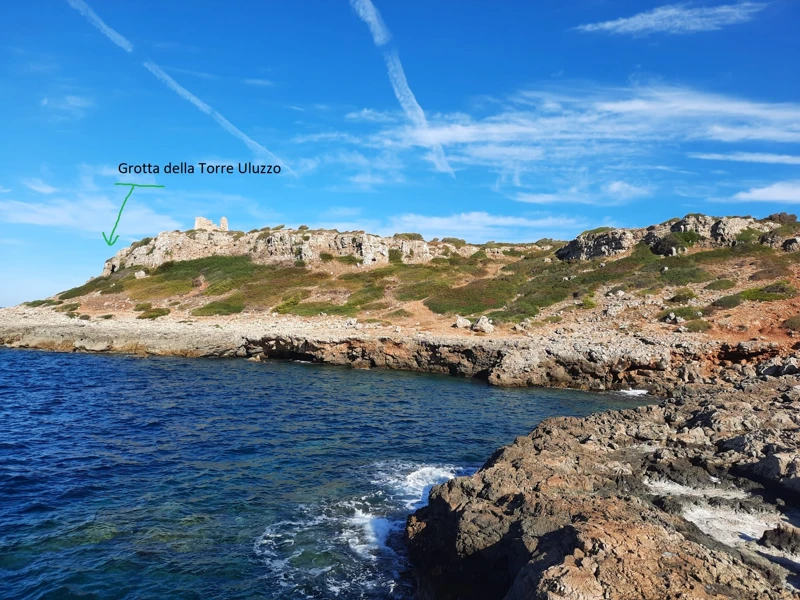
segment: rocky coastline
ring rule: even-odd
[[[327,320],[323,325],[318,320],[279,316],[255,318],[244,315],[228,318],[147,321],[120,316],[112,320],[82,321],[57,313],[22,307],[0,309],[0,342],[1,346],[75,352],[101,352],[200,357],[238,357],[252,360],[293,359],[358,368],[382,368],[420,371],[481,379],[498,386],[543,386],[593,390],[642,389],[660,396],[685,383],[729,385],[757,375],[779,375],[799,372],[796,361],[783,347],[770,341],[720,342],[701,335],[643,334],[594,329],[567,334],[559,329],[515,336],[479,334],[452,329],[452,333],[405,332],[400,328],[358,323],[355,319]]]
[[[751,378],[729,389],[692,385],[675,388],[673,397],[657,405],[584,417],[546,419],[528,435],[497,451],[474,476],[457,478],[432,489],[428,505],[409,517],[407,527],[411,561],[415,564],[420,598],[457,599],[688,598],[774,599],[800,597],[800,504],[800,377]]]

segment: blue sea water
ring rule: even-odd
[[[483,382],[415,373],[358,370],[294,363],[67,354],[0,349],[0,598],[233,598],[408,598],[412,592],[401,532],[407,514],[424,502],[431,485],[476,470],[496,448],[531,430],[543,418],[639,405],[644,399],[556,390],[491,388]]]

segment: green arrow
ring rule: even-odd
[[[151,188],[163,188],[163,185],[144,184],[122,183],[115,183],[115,185],[119,185],[130,186],[130,189],[123,202],[120,209],[114,226],[111,232],[110,236],[106,236],[105,232],[102,232],[103,238],[109,247],[114,245],[119,238],[119,235],[114,235],[120,221],[124,209],[128,200],[136,187]]]

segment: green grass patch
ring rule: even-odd
[[[582,232],[579,236],[593,235],[607,232],[612,230],[614,228],[606,226],[602,226],[604,227],[600,227]]]
[[[733,308],[740,305],[742,301],[741,295],[737,294],[730,295],[724,296],[716,300],[711,305],[716,308],[727,309]]]
[[[148,319],[152,320],[170,314],[170,309],[166,308],[154,308],[141,313],[137,317],[137,319]]]
[[[451,237],[445,237],[440,240],[444,243],[449,244],[453,246],[458,249],[466,245],[468,243],[464,240],[459,238]]]
[[[760,281],[783,278],[789,277],[793,277],[793,272],[784,265],[776,264],[774,265],[770,265],[757,271],[750,276],[750,281]]]
[[[510,281],[502,279],[482,279],[470,283],[464,286],[446,289],[428,298],[424,303],[431,311],[441,314],[456,314],[469,315],[493,309],[500,309],[517,293],[517,286]]]
[[[66,303],[68,304],[63,304],[54,309],[57,311],[60,312],[73,312],[80,308],[80,303]]]
[[[702,312],[696,307],[683,306],[685,307],[678,307],[661,311],[657,316],[658,319],[663,321],[669,318],[671,314],[689,321],[698,319],[703,315],[697,314]]]
[[[761,288],[744,290],[740,295],[743,300],[762,302],[784,300],[796,296],[797,290],[787,282],[781,281]]]
[[[206,316],[227,315],[241,313],[245,307],[244,297],[240,294],[233,294],[227,298],[211,302],[203,306],[193,310],[191,314],[194,316]]]
[[[136,304],[133,309],[136,312],[143,312],[152,309],[152,303],[148,302],[145,302],[141,303]]]
[[[326,252],[323,252],[319,254],[320,258],[323,262],[329,262],[334,260],[334,255],[331,254]]]
[[[362,260],[351,254],[350,255],[340,256],[335,257],[335,260],[343,264],[350,265],[354,265],[352,266],[358,265],[362,263]]]
[[[402,260],[403,256],[401,251],[398,249],[389,249],[389,262],[395,264],[404,262]]]
[[[782,327],[789,330],[794,331],[800,331],[800,315],[796,315],[787,319],[782,323]]]
[[[397,239],[424,241],[424,239],[422,235],[418,233],[395,233],[393,237]]]
[[[46,299],[44,300],[38,300],[26,302],[22,303],[26,306],[35,308],[45,306],[57,306],[59,303],[59,301],[50,299]]]
[[[698,267],[687,267],[683,268],[671,268],[667,271],[661,273],[661,279],[666,283],[670,285],[685,285],[691,283],[702,283],[713,279],[712,275],[703,269]]]
[[[411,317],[413,314],[406,310],[401,308],[391,312],[386,315],[387,318],[404,318]]]
[[[726,290],[731,289],[735,287],[735,283],[731,280],[727,279],[718,279],[706,285],[704,289],[711,291],[722,291]]]
[[[680,304],[684,304],[691,299],[696,298],[696,294],[692,290],[688,288],[681,288],[675,291],[675,295],[669,299],[670,302],[674,302]]]
[[[700,333],[704,332],[710,329],[713,326],[708,321],[702,320],[693,320],[688,322],[684,326],[689,332]]]

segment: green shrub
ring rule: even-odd
[[[401,308],[391,312],[386,315],[387,318],[404,318],[411,317],[413,314],[406,310]]]
[[[752,243],[758,241],[761,235],[761,232],[757,230],[749,228],[747,228],[742,231],[736,235],[736,240],[740,242],[747,243]]]
[[[108,320],[114,318],[114,315],[112,314],[105,314],[98,317],[101,319],[106,320]]]
[[[751,289],[745,290],[740,294],[742,299],[752,301],[772,301],[783,300],[794,297],[798,291],[786,281],[780,281],[758,289]]]
[[[711,328],[711,324],[707,321],[701,320],[693,320],[688,322],[684,325],[689,332],[693,332],[697,333],[704,332]]]
[[[685,267],[683,268],[671,268],[667,271],[661,273],[661,278],[667,283],[673,285],[685,285],[691,283],[700,283],[708,281],[713,278],[710,274],[701,268],[697,267]]]
[[[91,318],[91,316],[87,314],[81,314],[79,317],[80,320],[90,320]]]
[[[792,331],[800,331],[800,315],[796,315],[789,318],[783,322],[782,327],[783,327]]]
[[[398,249],[389,249],[389,263],[402,263],[402,252]]]
[[[579,236],[583,236],[603,233],[610,231],[614,228],[606,226],[602,226],[604,227],[600,227],[582,232]]]
[[[245,307],[244,299],[241,294],[233,294],[227,298],[211,302],[203,306],[192,311],[192,316],[203,316],[226,315],[234,314],[242,312]]]
[[[323,262],[329,262],[334,260],[334,256],[332,254],[325,252],[323,252],[319,254],[320,258]]]
[[[706,285],[704,289],[712,291],[722,291],[730,289],[735,287],[735,283],[728,279],[718,279]]]
[[[563,317],[557,315],[553,315],[545,318],[544,321],[548,323],[558,323],[562,321]]]
[[[673,309],[667,309],[660,312],[656,317],[660,320],[665,320],[669,318],[670,314],[673,314],[677,317],[683,318],[687,321],[695,320],[700,318],[699,312],[703,312],[695,307],[683,306],[685,307],[677,307]]]
[[[356,265],[361,264],[362,260],[351,254],[350,255],[340,256],[334,257],[338,262],[349,265]]]
[[[581,308],[586,309],[591,309],[596,308],[597,305],[594,299],[592,294],[586,294],[581,300]]]
[[[471,261],[472,260],[480,260],[488,258],[486,252],[482,250],[478,250],[470,256]]]
[[[512,282],[501,279],[481,279],[470,283],[464,286],[446,289],[428,298],[424,303],[431,311],[441,314],[451,314],[455,313],[466,315],[503,307],[516,294],[516,287]]]
[[[459,238],[451,237],[445,237],[440,241],[451,245],[458,249],[466,245],[468,243],[464,240]]]
[[[750,280],[755,281],[761,281],[789,277],[793,275],[792,271],[783,265],[770,265],[754,273],[750,276]]]
[[[300,225],[298,228],[299,231],[305,231],[309,229],[310,228],[306,225]]]
[[[306,267],[306,263],[304,260],[300,259],[294,261],[294,266],[297,267],[302,268]]]
[[[152,241],[152,237],[146,237],[141,240],[133,243],[130,247],[130,251],[132,251],[140,247],[144,246],[148,244]]]
[[[677,303],[684,304],[691,299],[696,298],[696,294],[692,290],[688,288],[681,288],[675,291],[675,295],[668,301]]]
[[[53,306],[58,305],[58,301],[50,299],[46,299],[44,300],[38,300],[26,302],[22,303],[26,306],[33,307],[49,306]]]
[[[170,309],[166,308],[154,308],[141,313],[137,317],[137,319],[148,319],[152,320],[170,314]]]
[[[144,302],[136,305],[133,309],[136,312],[142,312],[147,311],[152,309],[152,303],[148,302]]]
[[[73,312],[80,308],[80,303],[69,303],[63,304],[54,309],[59,312]]]
[[[717,308],[728,309],[733,308],[741,304],[742,300],[741,296],[738,294],[734,294],[732,295],[724,296],[714,301],[711,305]]]
[[[418,233],[395,233],[393,237],[397,239],[411,240],[424,241],[424,239],[422,235]]]

